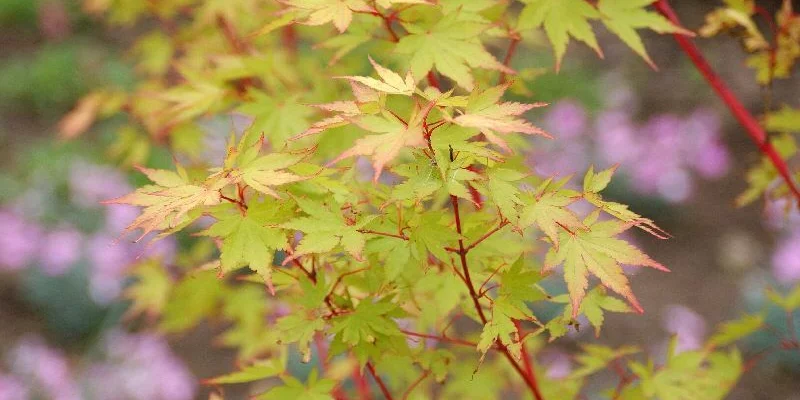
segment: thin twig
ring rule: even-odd
[[[407,400],[410,395],[416,387],[430,375],[430,371],[426,370],[420,375],[420,377],[411,384],[407,389],[403,396],[403,400]]]
[[[387,387],[383,381],[380,377],[376,372],[373,363],[367,363],[367,367],[373,378],[378,385],[382,393],[387,400],[392,400],[393,398]]]
[[[405,330],[401,330],[401,332],[409,336],[429,339],[436,340],[442,342],[457,344],[472,347],[477,347],[477,343],[459,339],[451,338],[444,336],[439,336],[420,333]]]

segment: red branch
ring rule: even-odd
[[[518,34],[514,33],[511,37],[507,51],[505,57],[503,61],[503,66],[510,67],[511,60],[515,53],[518,45],[521,39]],[[507,76],[505,72],[501,72],[498,82],[498,84],[502,84],[506,82]]]
[[[512,366],[524,380],[534,396],[535,400],[542,400],[544,399],[539,388],[532,365],[526,360],[525,370],[522,369],[509,350],[503,343],[497,342],[496,345]],[[463,239],[459,238],[458,242],[459,246],[457,253],[461,263],[464,281],[468,289],[469,293],[479,317],[484,326],[489,322],[486,317],[479,300],[480,296],[476,292],[471,277],[466,257],[467,253]],[[456,196],[451,195],[451,201],[457,232],[462,238],[462,230],[458,199]],[[452,154],[451,155],[451,161],[454,161]]]
[[[478,344],[464,340],[446,337],[447,336],[439,336],[419,333],[405,330],[401,330],[401,332],[409,336],[429,339],[436,340],[442,342],[457,344],[472,347],[476,347]]]
[[[383,381],[380,377],[376,372],[373,364],[369,363],[368,362],[367,367],[371,375],[378,385],[382,393],[387,400],[392,400],[393,398],[391,394]]]
[[[367,381],[361,372],[359,366],[355,365],[351,374],[355,384],[358,394],[360,400],[372,400],[371,390]]]
[[[713,69],[689,37],[678,33],[673,35],[678,44],[691,60],[717,94],[725,103],[738,121],[758,147],[763,154],[767,156],[785,182],[787,186],[800,204],[800,191],[794,183],[787,165],[772,144],[768,141],[766,132],[753,115],[746,109],[721,78]],[[663,15],[676,25],[680,25],[679,19],[667,0],[658,0],[655,4],[656,9]]]

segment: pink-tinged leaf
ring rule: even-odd
[[[498,103],[510,83],[502,85],[479,92],[474,92],[470,97],[465,113],[453,118],[453,122],[461,126],[480,129],[489,141],[507,151],[512,152],[500,134],[520,133],[530,135],[537,135],[552,138],[550,134],[519,116],[530,109],[547,106],[547,103],[529,103],[508,102]]]
[[[356,125],[370,132],[379,133],[375,135],[370,135],[357,140],[354,146],[344,152],[328,164],[332,165],[344,159],[360,155],[372,157],[374,173],[373,181],[377,181],[386,164],[398,156],[402,148],[420,148],[426,145],[423,129],[423,122],[435,104],[434,100],[422,108],[416,107],[407,126],[392,116],[367,116],[353,120]]]

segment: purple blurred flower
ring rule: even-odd
[[[12,352],[10,362],[12,370],[32,383],[28,386],[42,397],[55,400],[80,400],[82,397],[70,371],[68,361],[61,352],[48,346],[40,338],[28,338],[22,340]]]
[[[658,178],[658,191],[659,195],[668,201],[675,203],[679,203],[685,201],[690,197],[692,190],[692,180],[688,172],[683,169],[676,168],[665,173]]]
[[[42,268],[47,275],[60,275],[67,271],[81,257],[83,242],[83,238],[80,232],[71,228],[63,228],[48,233],[43,240],[39,255]]]
[[[151,241],[153,235],[143,238],[140,242],[132,243],[115,240],[108,236],[101,234],[97,234],[88,240],[87,251],[91,270],[90,277],[90,288],[92,297],[98,304],[106,304],[116,299],[122,290],[127,268],[139,259],[156,257],[165,263],[172,263],[177,249],[177,244],[173,238],[167,238],[156,241]]]
[[[105,207],[105,218],[106,230],[112,235],[118,236],[123,234],[127,226],[135,220],[141,213],[139,208],[134,206],[115,204],[110,204]]]
[[[643,147],[637,142],[637,133],[627,114],[615,111],[616,112],[605,112],[598,117],[595,128],[597,131],[597,145],[600,158],[608,164],[620,163],[624,164],[636,159],[642,151]]]
[[[572,364],[569,355],[560,351],[547,351],[542,354],[540,360],[545,368],[547,377],[551,379],[559,379],[566,378],[572,371]]]
[[[187,400],[193,398],[196,390],[194,378],[181,361],[172,352],[166,341],[161,337],[147,334],[135,335],[115,331],[107,334],[104,347],[108,360],[93,365],[88,371],[87,380],[95,398],[102,400]]]
[[[38,249],[38,245],[41,235],[40,228],[26,221],[14,212],[4,210],[0,210],[0,270],[4,269],[13,271],[21,269],[27,266],[33,259]]]
[[[784,198],[780,198],[776,199],[768,199],[766,202],[764,212],[766,216],[765,221],[770,228],[777,230],[789,228],[792,229],[800,229],[800,210],[795,202]]]
[[[726,174],[730,167],[730,157],[727,149],[720,142],[712,142],[698,151],[690,160],[698,173],[705,178],[714,179],[720,178]]]
[[[90,284],[91,296],[97,303],[106,304],[114,300],[120,294],[122,287],[122,281],[127,267],[133,260],[126,243],[113,241],[105,235],[96,235],[90,239],[87,248],[91,271],[90,276]]]
[[[674,305],[667,308],[663,321],[664,326],[667,331],[677,336],[677,341],[676,352],[695,350],[701,348],[706,334],[706,324],[704,318],[692,310],[686,307],[678,305]]]
[[[787,284],[791,284],[800,281],[800,230],[798,230],[782,240],[778,245],[772,257],[772,264],[773,274],[778,281]]]
[[[20,400],[29,398],[29,391],[22,381],[17,377],[10,375],[4,375],[0,374],[0,400]]]
[[[78,160],[71,166],[69,176],[69,183],[73,202],[84,207],[93,207],[98,206],[100,201],[107,200],[124,195],[133,190],[121,173],[109,167],[94,164]]]
[[[586,132],[587,118],[586,112],[580,104],[570,100],[565,100],[557,103],[549,108],[549,112],[545,116],[544,125],[548,130],[559,138],[565,140],[577,137]]]

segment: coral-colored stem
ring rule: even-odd
[[[401,330],[401,332],[409,336],[430,339],[442,342],[457,344],[472,347],[476,347],[478,344],[464,340],[434,335],[424,334],[405,330]]]
[[[752,114],[746,109],[721,78],[713,69],[689,37],[681,34],[673,34],[674,38],[717,94],[723,100],[739,123],[743,127],[762,153],[767,156],[800,205],[800,192],[794,182],[788,167],[786,163],[768,139],[765,131]],[[654,4],[657,10],[676,25],[680,24],[679,19],[667,0],[659,0]]]
[[[515,53],[518,45],[520,41],[520,37],[516,36],[512,36],[505,57],[503,61],[503,66],[510,67],[511,60]],[[498,82],[498,84],[502,84],[506,82],[507,78],[507,74],[505,72],[501,72]]]
[[[387,400],[393,400],[393,398],[387,387],[383,381],[380,377],[376,372],[373,364],[369,363],[368,362],[367,367],[371,375],[378,385],[382,393]]]
[[[458,238],[459,247],[457,252],[461,263],[464,280],[478,315],[485,326],[488,322],[479,300],[480,296],[476,292],[470,274],[466,257],[467,253],[464,245],[463,238]],[[526,366],[526,370],[523,370],[511,354],[507,347],[498,341],[496,344],[499,349],[518,373],[522,377],[534,396],[535,400],[543,400],[533,369],[532,365]],[[462,230],[458,198],[451,195],[451,200],[457,233],[462,237]],[[452,155],[450,161],[454,161]]]
[[[369,385],[363,374],[362,374],[358,365],[354,366],[351,375],[356,387],[358,394],[360,400],[372,400],[371,391]]]

